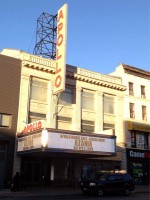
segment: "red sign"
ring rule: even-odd
[[[24,127],[23,133],[29,133],[33,131],[40,130],[42,127],[43,129],[43,122],[45,121],[41,120],[39,121],[38,121],[28,124]]]

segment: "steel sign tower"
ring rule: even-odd
[[[43,12],[37,20],[36,40],[36,43],[34,49],[33,54],[47,58],[54,59],[56,59],[56,48],[57,30],[57,15],[52,15]]]

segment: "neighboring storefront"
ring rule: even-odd
[[[150,165],[150,160],[149,141],[150,125],[145,123],[140,123],[132,121],[127,121],[127,124],[128,130],[131,136],[131,148],[127,148],[126,150],[127,160],[127,165],[129,173],[133,176],[134,179],[136,184],[148,184],[150,180],[150,169],[149,171]]]
[[[21,170],[25,178],[26,183],[37,184],[70,184],[73,178],[77,182],[80,178],[81,170],[85,164],[94,162],[96,161],[88,161],[87,162],[88,158],[93,158],[102,156],[106,156],[111,157],[116,155],[116,137],[112,136],[97,134],[84,133],[73,131],[68,131],[52,129],[47,128],[43,129],[42,120],[27,125],[23,132],[18,135],[18,142],[17,155],[21,157]]]
[[[150,165],[150,151],[148,150],[130,149],[126,149],[127,161],[128,171],[134,179],[136,184],[149,184],[150,178],[150,171],[149,173]]]

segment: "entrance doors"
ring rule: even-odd
[[[46,185],[50,184],[57,185],[61,185],[70,184],[71,179],[74,178],[74,169],[73,162],[69,160],[71,159],[61,158],[52,158],[50,159],[49,157],[41,158],[33,157],[35,158],[25,157],[27,158],[22,158],[21,171],[23,172],[23,176],[25,180],[26,183],[30,185]]]
[[[50,182],[50,163],[49,159],[45,160],[41,159],[42,160],[38,159],[38,160],[34,158],[33,159],[29,158],[30,159],[25,158],[27,159],[22,159],[22,165],[21,170],[23,173],[23,174],[26,184],[31,185],[37,185],[48,184],[46,183]]]

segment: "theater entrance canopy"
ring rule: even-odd
[[[40,124],[40,127],[37,123],[32,129],[30,124],[29,128],[29,132],[28,129],[24,130],[22,133],[18,134],[18,141],[17,154],[21,156],[25,155],[38,156],[47,156],[51,157],[58,156],[81,157],[85,157],[90,158],[104,156],[115,156],[116,154],[116,137],[111,135],[107,135],[91,133],[87,133],[72,131],[61,130],[48,128],[43,128]]]

